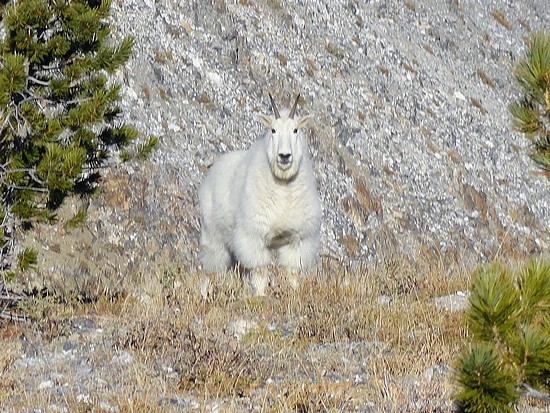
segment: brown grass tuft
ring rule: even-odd
[[[510,31],[513,27],[506,17],[503,12],[497,9],[493,9],[491,12],[491,16],[500,24],[505,28]]]
[[[494,82],[484,70],[480,68],[478,68],[476,72],[482,81],[484,83],[494,89],[495,88],[495,84]]]

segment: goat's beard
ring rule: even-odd
[[[277,180],[285,181],[289,181],[294,179],[298,173],[300,164],[300,159],[293,159],[291,163],[282,165],[276,159],[270,162],[272,173]]]

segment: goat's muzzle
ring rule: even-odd
[[[290,167],[292,163],[292,155],[290,154],[278,154],[277,161],[278,164],[281,169],[285,170],[289,168],[291,168]]]

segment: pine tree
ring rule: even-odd
[[[546,392],[550,389],[550,263],[539,260],[531,260],[519,273],[513,274],[507,269],[497,264],[482,268],[474,274],[467,315],[472,337],[471,347],[458,358],[455,377],[459,390],[456,395],[459,411],[475,413],[486,412],[512,412],[521,395],[525,393],[543,398],[549,397]]]
[[[139,134],[134,128],[120,121],[121,108],[116,104],[120,99],[120,85],[113,82],[109,76],[129,59],[134,41],[129,36],[116,45],[112,45],[108,19],[111,4],[109,0],[14,0],[0,4],[5,35],[0,42],[0,194],[2,201],[0,212],[0,271],[6,275],[13,266],[16,247],[15,231],[20,228],[30,228],[35,222],[54,222],[56,210],[69,194],[91,194],[97,186],[100,178],[100,169],[114,150],[119,150],[127,157],[127,148]],[[16,267],[21,270],[36,264],[36,252],[22,251]],[[140,147],[142,153],[150,151],[156,144],[156,138],[152,137]]]
[[[512,116],[514,128],[525,134],[532,144],[530,156],[545,175],[550,177],[550,35],[541,31],[533,34],[525,57],[517,64],[514,74],[522,93],[522,98],[511,104],[509,110]]]

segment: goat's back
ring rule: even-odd
[[[206,177],[199,190],[199,204],[201,212],[202,224],[205,230],[227,232],[228,237],[233,224],[238,194],[236,193],[242,181],[242,174],[244,159],[246,155],[246,151],[234,151],[226,154],[219,158],[209,170]]]

